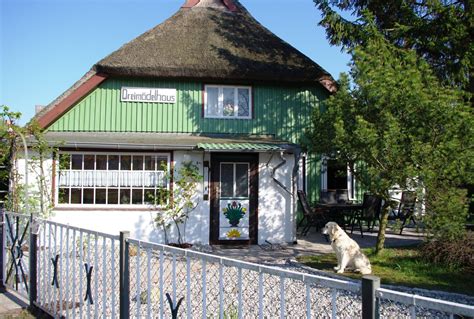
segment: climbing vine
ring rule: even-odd
[[[8,106],[2,105],[0,108],[0,162],[3,163],[4,169],[0,172],[2,181],[7,181],[8,185],[9,191],[5,199],[5,208],[10,211],[28,213],[32,212],[44,218],[50,216],[53,208],[53,197],[51,184],[52,168],[49,164],[54,152],[54,147],[49,145],[45,139],[42,130],[35,120],[32,121],[25,126],[20,126],[18,123],[21,117],[21,113],[11,111]],[[29,155],[28,164],[28,173],[31,178],[27,189],[24,183],[24,173],[20,173],[18,162],[22,157],[24,152],[22,142],[20,138],[22,134],[27,141]],[[28,191],[29,197],[28,204],[30,211],[25,212],[25,192]]]

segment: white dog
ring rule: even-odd
[[[370,262],[366,256],[361,252],[358,244],[346,234],[344,230],[339,227],[337,223],[333,222],[328,222],[325,226],[322,231],[323,234],[328,235],[331,241],[331,245],[336,254],[338,265],[333,269],[339,273],[343,273],[346,267],[349,268],[354,269],[355,272],[359,272],[364,275],[372,273]]]

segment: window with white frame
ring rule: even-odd
[[[351,200],[355,199],[356,195],[355,182],[355,177],[352,173],[349,164],[341,162],[327,158],[323,158],[321,169],[321,190],[333,190],[340,189],[342,190],[347,189],[349,198]]]
[[[252,107],[251,103],[252,99],[252,92],[251,87],[245,86],[230,86],[206,85],[205,88],[204,107],[205,117],[210,118],[246,119],[250,119],[252,116]]]
[[[62,205],[149,205],[154,202],[165,204],[169,186],[166,176],[170,166],[170,154],[154,154],[136,153],[130,154],[120,153],[98,153],[60,152],[59,156],[58,185],[58,197],[57,204]]]

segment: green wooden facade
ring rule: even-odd
[[[47,128],[48,131],[77,132],[139,132],[162,133],[217,133],[267,135],[273,135],[277,139],[288,141],[294,143],[299,143],[305,130],[310,124],[310,117],[313,110],[321,107],[321,101],[328,97],[328,93],[320,86],[287,86],[258,84],[252,85],[253,105],[253,119],[208,119],[203,117],[203,88],[206,83],[198,82],[124,79],[108,79]],[[126,102],[120,102],[120,90],[122,86],[135,87],[171,88],[177,89],[177,103],[173,104]],[[308,162],[308,189],[313,200],[319,192],[320,182],[320,163],[317,157],[309,157]]]

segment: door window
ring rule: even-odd
[[[221,170],[220,174],[221,176],[220,180],[221,184],[220,191],[220,199],[230,199],[228,198],[236,199],[249,198],[249,163],[221,163]]]

